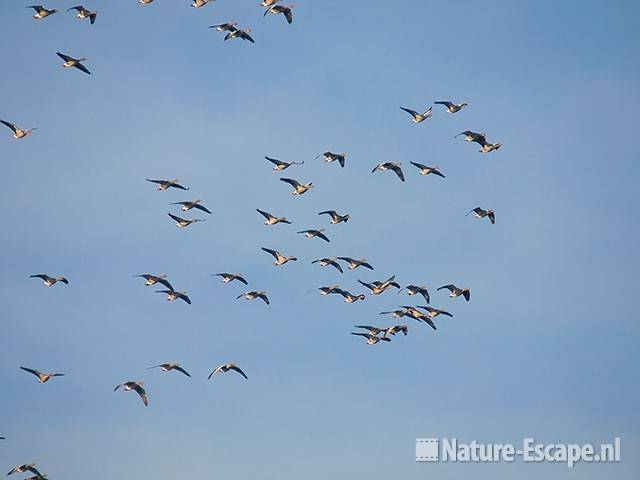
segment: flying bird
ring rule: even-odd
[[[335,210],[329,210],[327,211],[323,211],[318,213],[318,215],[322,215],[326,214],[330,216],[331,218],[330,223],[335,225],[336,224],[343,222],[347,223],[346,222],[351,218],[349,214],[342,215],[338,214]]]
[[[390,338],[386,337],[378,337],[378,336],[366,333],[356,332],[351,332],[352,335],[361,336],[365,338],[366,338],[366,343],[369,345],[374,345],[380,342],[381,341],[390,342],[391,340]]]
[[[380,312],[381,315],[385,314],[389,314],[394,318],[398,318],[406,316],[409,312],[405,309],[401,309],[403,310],[397,310]]]
[[[466,301],[470,301],[470,290],[467,288],[459,288],[452,284],[447,284],[437,289],[438,291],[441,290],[446,289],[450,291],[449,297],[454,298],[458,297],[462,295]]]
[[[172,286],[166,279],[166,275],[154,275],[147,273],[143,274],[135,275],[134,278],[145,278],[145,286],[150,286],[154,285],[158,283],[165,286],[170,290],[175,290]]]
[[[244,372],[236,365],[232,363],[228,363],[219,366],[216,368],[209,374],[208,379],[211,379],[215,375],[220,373],[224,373],[228,372],[232,370],[240,374],[246,379],[249,379]]]
[[[17,473],[21,473],[30,472],[36,476],[40,478],[44,478],[44,476],[35,468],[36,464],[34,463],[32,464],[25,464],[19,465],[10,470],[7,474],[7,476]]]
[[[87,58],[83,57],[79,59],[76,59],[60,52],[57,52],[57,54],[60,58],[64,60],[64,62],[62,65],[63,68],[69,68],[74,67],[80,70],[85,73],[90,75],[92,73],[80,62],[87,60]]]
[[[69,284],[69,282],[65,277],[61,276],[52,277],[46,274],[33,274],[35,275],[30,275],[30,278],[38,278],[44,281],[45,286],[51,286],[59,282],[66,284]]]
[[[67,11],[76,10],[77,12],[76,18],[81,19],[89,18],[91,24],[94,24],[97,16],[97,12],[88,10],[81,5],[80,5],[67,9]]]
[[[204,6],[213,1],[214,0],[193,0],[193,1],[190,5],[191,7],[196,8],[200,8]]]
[[[210,26],[207,28],[215,28],[217,32],[232,31],[236,30],[236,26],[239,22],[226,22],[228,23],[223,23],[215,25]]]
[[[30,8],[35,10],[36,14],[32,17],[37,20],[46,18],[47,17],[58,12],[58,10],[56,9],[48,9],[41,5],[30,5],[32,6],[28,6],[25,8]]]
[[[270,13],[273,14],[283,14],[287,21],[290,25],[292,23],[293,19],[292,13],[293,5],[272,5],[265,11],[263,17]]]
[[[177,363],[165,363],[150,367],[147,369],[152,369],[159,368],[164,372],[168,372],[174,370],[179,372],[187,376],[187,377],[191,377],[191,375]]]
[[[173,301],[178,299],[182,300],[188,304],[191,304],[191,301],[186,292],[179,292],[172,289],[170,290],[164,290],[156,291],[156,293],[162,293],[166,295],[167,297],[167,301]]]
[[[291,224],[291,222],[285,217],[277,217],[266,211],[260,210],[261,209],[256,209],[256,211],[262,215],[267,220],[263,223],[270,226],[278,224],[279,223]]]
[[[355,325],[354,328],[359,328],[367,330],[372,335],[376,336],[384,332],[389,328],[385,327],[383,328],[379,327],[364,325]]]
[[[265,159],[274,164],[273,170],[276,171],[281,171],[286,169],[294,165],[300,165],[304,164],[304,161],[300,162],[286,162],[273,158],[266,156],[265,155]]]
[[[185,219],[181,217],[168,213],[168,217],[169,216],[176,222],[176,226],[180,228],[185,228],[193,224],[199,222],[203,222],[207,220],[205,219]]]
[[[146,5],[151,3],[155,0],[138,0],[139,3],[143,5]]]
[[[407,108],[401,107],[400,108],[400,109],[408,113],[412,116],[412,122],[417,124],[422,122],[432,116],[432,107],[429,107],[425,112],[421,113],[418,112]]]
[[[355,269],[361,266],[365,268],[367,268],[371,270],[374,270],[373,266],[372,266],[368,263],[367,263],[366,259],[362,259],[358,260],[350,257],[337,257],[338,260],[342,260],[348,264],[348,268],[351,270]]]
[[[457,104],[449,101],[437,101],[433,104],[443,105],[447,108],[447,112],[450,113],[455,113],[459,111],[468,105],[467,103],[461,103]]]
[[[189,188],[185,187],[178,183],[178,179],[167,180],[157,179],[148,179],[148,178],[144,180],[151,183],[154,183],[158,185],[157,190],[160,191],[166,190],[170,188],[174,188],[182,190],[189,190]]]
[[[287,178],[280,178],[280,180],[291,185],[294,189],[291,195],[301,195],[305,193],[314,186],[311,182],[304,184],[302,184],[297,181],[293,179]]]
[[[251,43],[255,43],[254,38],[250,35],[251,31],[250,29],[239,29],[230,30],[225,36],[224,41],[236,38],[240,38]]]
[[[274,265],[279,266],[283,265],[290,261],[298,261],[297,257],[293,256],[285,256],[281,254],[277,251],[269,248],[262,247],[261,250],[272,255],[276,259],[273,263]]]
[[[405,309],[405,315],[413,319],[427,323],[432,329],[437,330],[436,326],[432,319],[433,318],[430,314],[425,314],[416,307],[403,305],[401,308]]]
[[[416,306],[428,312],[427,313],[430,318],[434,318],[438,316],[438,315],[442,315],[450,317],[453,317],[453,315],[447,311],[429,306]]]
[[[316,156],[315,158],[324,157],[324,163],[331,163],[337,160],[340,166],[344,168],[346,159],[346,153],[334,153],[327,151],[323,153]]]
[[[323,258],[315,260],[310,263],[314,264],[319,263],[320,267],[332,266],[337,269],[340,273],[344,273],[341,265],[335,260],[338,260],[334,257],[335,258]]]
[[[343,296],[345,302],[348,303],[354,303],[359,300],[365,300],[365,295],[363,294],[354,295],[348,291],[339,288],[329,293],[334,293]]]
[[[406,337],[408,333],[408,326],[406,325],[396,325],[391,327],[387,328],[383,335],[383,336],[394,335],[394,337],[397,333],[402,332]]]
[[[263,299],[262,300],[268,305],[270,304],[269,300],[265,291],[250,291],[241,294],[235,298],[238,299],[243,298],[247,300],[253,300],[257,298]]]
[[[118,385],[114,388],[114,392],[121,388],[122,388],[126,391],[135,391],[139,396],[143,402],[145,406],[148,406],[148,399],[147,394],[143,386],[144,382],[140,381],[128,381]]]
[[[339,285],[332,285],[334,286],[329,286],[319,287],[318,290],[320,291],[320,295],[325,296],[329,294],[333,293],[340,289]]]
[[[482,148],[478,151],[481,153],[485,154],[499,149],[502,145],[501,143],[493,143],[485,142],[482,146]]]
[[[430,296],[426,286],[409,285],[405,287],[409,296],[415,295],[417,294],[422,295],[426,302],[430,304]],[[400,293],[401,289],[397,292]]]
[[[298,231],[297,234],[304,234],[306,238],[313,238],[315,237],[320,238],[326,241],[326,242],[330,242],[330,240],[323,232],[326,230],[322,229],[307,229],[309,230]]]
[[[390,278],[383,282],[377,281],[369,283],[364,282],[358,279],[358,283],[366,287],[370,290],[371,295],[377,295],[381,294],[391,287],[394,287],[400,289],[400,285],[394,281],[395,279],[395,275],[390,277]]]
[[[383,162],[385,163],[380,163],[373,168],[372,173],[374,173],[378,170],[383,171],[390,170],[394,172],[398,176],[403,183],[405,180],[404,174],[401,168],[401,163],[387,162]]]
[[[484,133],[479,133],[467,130],[455,135],[454,139],[461,135],[465,135],[465,142],[473,142],[477,143],[482,146],[486,143],[486,138]]]
[[[21,365],[20,369],[34,375],[38,378],[38,382],[42,384],[46,383],[46,382],[52,378],[66,375],[62,373],[44,373],[34,369],[23,367]]]
[[[427,175],[432,174],[439,176],[443,178],[447,178],[439,171],[439,167],[435,167],[427,166],[426,165],[414,162],[409,162],[420,170],[419,175],[423,176]]]
[[[0,119],[0,123],[4,124],[6,126],[13,131],[13,137],[16,139],[20,139],[30,134],[34,131],[38,129],[36,128],[32,128],[26,129],[24,130],[19,128],[15,125],[9,122]]]
[[[212,274],[212,276],[218,276],[222,277],[222,282],[225,283],[229,283],[235,280],[236,280],[246,285],[248,285],[248,283],[241,273],[215,273],[217,274]]]
[[[490,210],[485,210],[480,207],[476,207],[470,211],[465,215],[468,215],[474,213],[475,218],[483,218],[488,217],[491,223],[491,224],[495,224],[495,214],[493,210],[489,209]]]
[[[194,208],[209,214],[213,213],[202,204],[200,198],[192,201],[184,201],[171,203],[171,205],[181,205],[181,211],[186,212]]]
[[[259,4],[263,7],[269,7],[275,4],[281,0],[262,0],[261,4]]]

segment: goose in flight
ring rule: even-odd
[[[146,5],[151,3],[155,0],[138,0],[139,3],[143,5]]]
[[[90,11],[80,5],[73,7],[67,9],[67,11],[76,10],[77,12],[76,18],[81,19],[89,18],[91,24],[94,24],[97,16],[97,11]]]
[[[235,280],[236,280],[246,285],[248,285],[248,283],[241,273],[215,273],[217,274],[212,274],[212,276],[218,276],[222,277],[222,282],[225,283],[229,283]]]
[[[152,369],[159,368],[164,372],[168,372],[174,370],[175,370],[187,376],[187,377],[191,377],[191,375],[177,363],[165,363],[150,367],[147,369]]]
[[[259,4],[263,7],[269,7],[276,4],[276,3],[280,1],[281,0],[262,0],[261,4]]]
[[[381,294],[391,287],[394,287],[400,289],[400,285],[394,281],[395,279],[395,275],[390,277],[390,278],[383,282],[377,281],[369,283],[364,282],[358,279],[358,283],[366,287],[370,290],[371,295],[377,295]]]
[[[344,168],[346,159],[346,153],[334,153],[327,151],[323,153],[316,156],[315,158],[324,157],[324,163],[331,163],[337,160],[340,166]]]
[[[406,181],[405,180],[404,174],[401,168],[401,163],[387,162],[377,164],[372,171],[373,174],[378,170],[382,171],[391,170],[399,177],[402,182]]]
[[[323,258],[315,260],[310,263],[314,264],[319,263],[320,267],[332,266],[337,269],[340,273],[344,273],[341,265],[337,262],[335,257],[332,258]]]
[[[30,134],[38,128],[31,128],[23,130],[19,128],[15,125],[9,122],[0,119],[0,123],[4,124],[6,126],[13,131],[13,137],[16,139],[20,139]]]
[[[439,171],[439,167],[434,167],[426,166],[426,165],[414,162],[409,162],[420,170],[419,175],[423,176],[427,175],[432,174],[439,176],[443,178],[447,178]]]
[[[33,274],[35,275],[30,275],[30,278],[38,278],[42,280],[47,287],[51,286],[59,282],[66,284],[69,284],[69,282],[65,277],[61,276],[52,277],[46,274]]]
[[[465,142],[475,142],[482,145],[486,142],[486,138],[484,133],[479,133],[467,130],[455,135],[454,139],[461,135],[465,135]]]
[[[329,286],[319,287],[318,290],[320,291],[320,295],[325,296],[329,294],[333,293],[340,289],[339,285],[331,285],[333,286]]]
[[[159,283],[164,286],[170,290],[175,290],[172,286],[166,279],[166,275],[153,275],[148,273],[144,273],[146,274],[135,275],[134,278],[145,278],[145,286],[151,286]]]
[[[348,268],[351,270],[355,269],[361,266],[365,268],[367,268],[371,270],[375,270],[374,269],[369,263],[367,263],[366,259],[362,259],[358,260],[350,257],[337,257],[338,260],[342,260],[348,264]]]
[[[249,379],[246,375],[241,369],[241,368],[236,365],[232,363],[228,363],[219,366],[216,368],[209,374],[208,379],[210,379],[214,376],[219,373],[226,373],[232,370],[240,374],[246,379]]]
[[[286,169],[294,165],[300,165],[304,164],[304,161],[300,162],[286,162],[273,158],[266,156],[265,155],[265,159],[274,164],[273,171],[281,171]]]
[[[390,338],[386,337],[378,337],[378,336],[367,333],[357,332],[351,332],[352,335],[361,336],[365,338],[366,338],[366,343],[369,345],[374,345],[380,342],[381,341],[390,342],[391,340]]]
[[[179,292],[172,289],[170,290],[164,290],[156,291],[156,293],[161,293],[166,295],[167,297],[167,301],[173,301],[178,299],[182,300],[188,304],[190,305],[191,301],[187,294],[187,292]]]
[[[416,111],[407,108],[401,107],[400,108],[400,109],[408,113],[412,116],[412,122],[417,124],[422,122],[432,116],[432,107],[429,107],[424,113],[420,113]]]
[[[193,0],[193,1],[190,5],[191,7],[196,8],[200,8],[204,6],[213,1],[214,0]]]
[[[265,11],[263,17],[270,13],[273,14],[283,14],[287,21],[290,25],[292,23],[293,19],[292,13],[293,5],[272,5]]]
[[[261,250],[272,255],[276,259],[273,263],[274,265],[279,266],[283,265],[290,261],[298,261],[297,257],[293,256],[284,256],[277,251],[269,248],[262,247]]]
[[[443,105],[447,108],[447,112],[450,113],[455,113],[459,111],[468,105],[467,103],[461,103],[457,104],[449,101],[437,101],[433,104]]]
[[[408,333],[408,326],[403,324],[404,325],[395,325],[386,329],[383,335],[383,336],[394,335],[394,336],[401,331],[406,337]]]
[[[232,31],[236,30],[236,26],[239,22],[226,22],[228,23],[223,23],[215,25],[210,26],[207,28],[215,28],[217,32]]]
[[[203,222],[207,220],[205,219],[185,219],[181,217],[168,213],[168,217],[169,216],[176,222],[176,226],[180,228],[185,228],[193,224],[199,222]]]
[[[430,296],[426,286],[409,285],[405,287],[409,296],[415,295],[417,294],[422,295],[426,302],[430,304]],[[397,292],[400,293],[401,289]]]
[[[337,211],[331,210],[327,210],[329,211],[323,211],[318,213],[318,215],[322,215],[326,214],[330,216],[331,218],[330,223],[334,225],[343,222],[347,223],[346,222],[351,218],[349,214],[341,215],[336,212]]]
[[[381,328],[383,327],[379,327],[364,325],[355,325],[354,328],[358,328],[367,330],[371,335],[376,336],[383,332],[387,331],[387,327]]]
[[[470,211],[465,215],[468,215],[474,213],[475,218],[483,218],[488,217],[491,223],[491,224],[495,224],[495,214],[493,210],[489,209],[490,210],[485,210],[480,207],[476,207]]]
[[[312,182],[302,184],[297,181],[293,179],[287,178],[280,178],[280,180],[291,185],[294,189],[291,195],[301,195],[305,193],[314,186]]]
[[[253,300],[257,298],[258,298],[262,299],[268,306],[270,303],[266,291],[250,291],[241,294],[235,298],[238,299],[243,298],[247,300]]]
[[[385,314],[389,314],[394,318],[398,318],[406,316],[408,313],[406,309],[401,309],[403,310],[397,310],[380,312],[381,315]]]
[[[87,58],[83,57],[79,59],[76,59],[60,52],[57,52],[57,54],[60,58],[64,60],[64,62],[62,65],[63,68],[69,68],[74,67],[80,70],[85,73],[90,75],[92,73],[80,62],[87,60]]]
[[[34,375],[38,378],[38,382],[42,384],[46,383],[46,382],[52,378],[66,375],[62,373],[44,373],[34,369],[23,367],[21,365],[20,369]]]
[[[330,242],[330,240],[324,233],[325,229],[307,229],[309,230],[298,231],[297,234],[304,234],[306,238],[313,238],[315,237],[320,238],[326,241],[326,242]]]
[[[501,143],[493,143],[485,142],[482,146],[479,152],[485,154],[499,149],[502,145]]]
[[[329,293],[334,293],[342,295],[346,303],[354,303],[358,301],[359,300],[365,300],[365,297],[366,298],[364,294],[353,295],[353,294],[345,290],[338,288],[333,291]]]
[[[35,10],[36,14],[32,17],[37,20],[46,18],[47,17],[58,12],[58,10],[56,9],[48,9],[41,5],[30,5],[32,6],[28,6],[25,8],[30,8]]]
[[[144,382],[140,381],[129,381],[121,383],[114,388],[114,392],[121,388],[126,391],[135,391],[139,396],[143,402],[145,406],[148,406],[148,399],[147,394],[143,386]]]
[[[21,473],[30,472],[36,476],[40,478],[44,478],[44,476],[35,468],[37,464],[33,463],[34,464],[25,464],[19,465],[11,469],[7,474],[7,476],[17,473]]]
[[[166,190],[170,188],[174,188],[182,190],[189,190],[189,188],[185,187],[178,183],[178,179],[167,180],[157,179],[148,179],[148,178],[144,180],[151,183],[154,183],[158,185],[157,190],[162,191]]]
[[[234,28],[236,29],[231,30],[225,35],[224,40],[225,41],[236,38],[240,38],[251,43],[256,43],[250,34],[252,30],[248,29],[240,29]]]
[[[171,203],[171,205],[181,205],[181,211],[186,212],[194,208],[209,214],[213,213],[202,204],[200,198],[192,201],[184,201]]]
[[[405,309],[405,315],[409,317],[418,321],[422,321],[428,324],[432,329],[437,330],[437,328],[430,315],[426,314],[421,311],[416,308],[418,307],[407,306],[403,305],[401,308]]]
[[[447,284],[437,289],[438,291],[441,290],[446,289],[450,291],[449,297],[456,298],[462,295],[466,301],[470,301],[470,290],[467,288],[459,288],[452,284]]]
[[[266,211],[260,210],[261,209],[256,209],[256,211],[262,215],[266,220],[263,224],[270,226],[275,225],[279,223],[291,224],[291,222],[285,217],[277,217]]]
[[[427,311],[427,315],[431,318],[435,318],[439,315],[443,315],[445,316],[452,317],[454,316],[450,313],[444,310],[435,308],[430,306],[418,306],[418,308],[420,308],[426,311]]]

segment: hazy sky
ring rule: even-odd
[[[638,478],[640,437],[638,367],[638,220],[636,208],[640,170],[637,153],[640,64],[640,7],[637,2],[467,1],[297,1],[292,26],[281,16],[263,17],[257,0],[220,0],[196,11],[187,0],[157,0],[144,8],[133,0],[89,1],[100,12],[94,26],[66,12],[35,22],[25,0],[0,2],[0,26],[6,44],[0,52],[0,118],[39,130],[26,139],[15,141],[7,128],[0,131],[3,221],[0,237],[1,318],[0,389],[0,466],[34,461],[53,480],[133,478],[324,479],[439,479]],[[545,442],[605,442],[622,437],[622,462],[614,465],[426,464],[414,462],[415,437],[456,437],[466,441],[519,442],[528,435]],[[454,318],[437,318],[438,332],[408,318],[409,336],[371,347],[349,333],[356,324],[391,325],[395,320],[377,314],[413,300],[391,292],[349,306],[338,296],[321,297],[315,288],[336,283],[354,292],[364,291],[356,281],[384,280],[394,273],[401,284],[428,284],[434,306],[452,311]],[[167,217],[170,202],[200,198],[215,214],[183,231]],[[316,185],[308,194],[294,198],[263,156],[306,162],[285,174]],[[166,272],[176,289],[188,291],[193,303],[169,302],[133,274]],[[210,272],[243,272],[253,288],[268,290],[272,305],[234,299],[247,288],[210,278]],[[433,118],[416,126],[398,106],[421,109],[444,98],[470,103],[454,116],[435,105]],[[334,255],[368,258],[376,270],[338,271],[309,264],[315,258]],[[232,19],[251,29],[256,42],[228,41],[207,26]],[[504,148],[486,156],[454,134],[467,129],[482,131]],[[145,380],[151,403],[146,409],[134,394],[111,390],[124,380]],[[178,178],[192,190],[158,192],[144,178]],[[205,377],[217,364],[236,361],[250,380],[231,373],[208,382]],[[434,288],[452,282],[472,289],[472,301],[454,300]],[[57,50],[86,60],[92,75],[60,67]],[[20,365],[68,374],[43,385],[18,369]],[[403,161],[407,182],[371,169],[381,161]],[[295,224],[265,227],[255,207],[289,217]],[[299,262],[276,268],[262,246],[300,257]],[[30,273],[65,274],[71,284],[46,288]],[[419,177],[409,161],[438,165],[447,178]],[[316,212],[328,209],[351,213],[353,220],[333,227]],[[180,361],[194,378],[145,368],[168,361]],[[496,209],[497,225],[464,216],[474,206]],[[347,152],[346,168],[313,159],[325,150]],[[331,244],[294,234],[300,229],[326,227]],[[66,10],[72,1],[48,0],[47,7]]]

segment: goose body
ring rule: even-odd
[[[491,223],[491,224],[495,224],[495,213],[493,210],[489,209],[490,210],[485,210],[480,207],[476,207],[470,211],[465,215],[468,215],[474,213],[475,218],[483,218],[488,217]]]
[[[148,399],[147,394],[143,386],[144,382],[138,381],[128,381],[122,383],[118,385],[114,388],[114,392],[121,388],[125,391],[135,391],[139,396],[145,406],[148,406]]]
[[[400,109],[410,114],[412,118],[412,122],[417,124],[424,121],[432,116],[432,106],[422,113],[416,111],[405,107],[400,107]]]
[[[23,367],[21,365],[20,369],[27,372],[32,374],[38,378],[38,383],[44,384],[52,378],[66,375],[62,373],[44,373],[34,369]]]
[[[200,199],[198,199],[191,201],[187,201],[175,202],[171,205],[181,205],[181,211],[186,212],[192,209],[196,209],[204,212],[208,214],[213,213],[209,209],[205,207]]]
[[[190,305],[191,301],[186,292],[180,292],[170,289],[172,290],[161,290],[156,293],[161,293],[166,295],[167,301],[174,301],[179,299]]]
[[[170,283],[166,279],[166,275],[155,275],[147,273],[144,274],[136,275],[135,278],[145,278],[145,286],[151,286],[159,283],[164,286],[170,290],[174,290]]]
[[[342,260],[348,264],[348,268],[351,270],[355,269],[359,267],[363,267],[371,270],[375,270],[374,269],[366,260],[367,259],[360,259],[360,260],[349,257],[337,257],[338,260]]]
[[[183,190],[189,190],[189,188],[185,187],[179,183],[178,179],[167,180],[161,179],[148,179],[148,177],[145,181],[159,185],[157,187],[157,191],[163,191],[172,188]]]
[[[187,376],[187,377],[191,377],[191,375],[183,368],[177,363],[165,363],[154,366],[148,368],[151,369],[159,368],[164,372],[168,372],[174,370],[183,374]]]
[[[332,266],[337,269],[340,273],[344,273],[343,272],[342,266],[338,263],[336,258],[322,258],[313,261],[310,263],[314,264],[318,263],[321,267]]]
[[[199,222],[203,222],[207,220],[205,219],[187,219],[168,213],[168,216],[173,219],[176,223],[176,226],[180,228],[185,228],[193,224]]]
[[[92,73],[80,62],[87,60],[85,57],[79,58],[81,59],[76,59],[68,55],[64,54],[58,51],[57,54],[60,58],[64,60],[64,62],[62,65],[63,68],[75,68],[85,73],[90,75]]]
[[[41,5],[33,5],[25,7],[35,10],[36,13],[32,17],[37,20],[46,18],[47,17],[58,12],[58,10],[54,9],[48,9]]]
[[[217,367],[209,374],[208,379],[210,379],[214,376],[220,373],[226,373],[230,371],[234,371],[238,373],[246,379],[249,379],[244,372],[236,365],[232,363],[227,363]]]
[[[260,210],[261,209],[256,209],[256,211],[262,215],[266,219],[264,223],[266,225],[270,226],[275,225],[279,223],[291,224],[291,222],[285,217],[277,217],[266,211]]]
[[[73,7],[66,10],[68,11],[75,10],[77,11],[76,18],[80,19],[84,19],[89,18],[91,24],[94,24],[97,16],[97,11],[91,11],[85,8],[81,5]]]
[[[305,193],[314,186],[310,183],[302,184],[296,180],[288,178],[280,178],[280,180],[291,185],[294,189],[291,195],[301,195]]]
[[[365,300],[365,295],[363,294],[354,295],[348,291],[339,288],[329,293],[335,293],[340,295],[343,296],[345,302],[348,303],[354,303],[358,301],[359,300]]]
[[[323,211],[318,213],[318,215],[329,215],[331,219],[330,223],[334,225],[343,222],[347,223],[346,222],[351,218],[349,214],[342,215],[338,214],[335,210],[330,210],[326,211]]]
[[[433,103],[435,104],[444,105],[447,109],[448,114],[449,113],[455,113],[459,111],[468,105],[467,103],[461,103],[457,104],[449,101],[437,101]]]
[[[298,231],[297,234],[304,234],[306,238],[310,239],[316,237],[322,239],[327,242],[330,242],[330,240],[324,233],[324,229],[307,229],[309,230]]]
[[[248,283],[241,273],[219,273],[215,274],[212,274],[212,276],[219,276],[222,278],[222,282],[225,283],[229,283],[235,280],[236,280],[246,285],[248,285]]]
[[[366,287],[370,290],[371,295],[379,295],[383,293],[388,289],[394,287],[400,289],[400,285],[394,281],[395,279],[395,275],[390,277],[390,278],[383,282],[377,281],[368,283],[358,280],[358,283]]]
[[[460,288],[452,284],[447,284],[437,289],[438,291],[441,290],[446,289],[450,291],[449,297],[456,298],[460,296],[464,297],[466,301],[470,301],[470,290],[467,288]]]
[[[260,249],[273,256],[275,260],[273,263],[274,265],[279,266],[283,265],[291,261],[298,261],[297,257],[293,256],[284,256],[279,252],[275,250],[263,247]]]
[[[419,175],[423,176],[431,174],[442,177],[443,178],[447,178],[439,171],[438,167],[433,167],[418,163],[414,162],[409,162],[420,170]]]
[[[304,164],[304,161],[300,162],[287,162],[276,159],[271,157],[265,156],[265,159],[273,164],[274,164],[273,170],[277,172],[278,171],[282,171],[294,165],[300,165]]]
[[[337,161],[340,165],[340,166],[344,168],[346,160],[346,153],[334,153],[327,151],[319,155],[315,158],[323,157],[325,163],[331,163]]]
[[[281,14],[285,17],[288,24],[292,24],[293,18],[292,12],[293,6],[291,5],[272,5],[273,6],[268,7],[265,11],[263,16],[266,16],[268,14]]]

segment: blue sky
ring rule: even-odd
[[[640,61],[639,6],[634,2],[382,2],[298,1],[291,26],[280,15],[264,18],[256,0],[221,0],[196,11],[186,1],[158,0],[144,8],[132,0],[86,3],[100,12],[94,26],[65,12],[36,23],[22,1],[0,3],[0,25],[8,44],[0,52],[2,96],[0,118],[38,129],[31,137],[15,142],[8,130],[0,132],[3,172],[0,268],[3,336],[0,353],[2,464],[34,462],[53,479],[135,477],[213,476],[240,479],[466,478],[637,478],[640,463],[632,454],[640,445],[636,290],[638,286],[637,154]],[[604,442],[622,436],[622,462],[612,466],[416,464],[414,438],[430,436],[515,443],[528,435],[547,442]],[[392,292],[350,305],[310,290],[335,283],[358,292],[357,280],[382,280],[393,274],[402,285],[426,283],[432,290],[432,305],[452,311],[454,318],[438,319],[438,332],[408,319],[409,335],[371,348],[349,334],[355,324],[392,324],[379,313],[409,300]],[[207,221],[181,231],[168,219],[169,203],[199,197],[215,212]],[[253,288],[268,290],[272,305],[235,300],[243,286],[222,284],[208,276],[215,271],[243,271]],[[187,290],[194,304],[170,303],[131,275],[166,272],[176,289]],[[264,159],[264,155],[306,163],[285,173],[317,187],[297,199]],[[414,126],[399,105],[420,109],[443,98],[469,102],[469,107],[451,116],[435,105],[433,118]],[[376,271],[338,272],[309,263],[331,254],[368,258]],[[256,43],[229,41],[206,27],[230,19],[252,29]],[[454,135],[465,129],[484,131],[504,148],[486,156]],[[111,392],[123,380],[144,380],[151,400],[147,409],[131,393]],[[56,50],[87,59],[92,76],[60,68]],[[216,365],[237,361],[250,380],[229,374],[208,382],[205,377]],[[43,386],[17,368],[21,365],[68,374]],[[472,301],[452,300],[434,288],[452,282],[472,289]],[[192,190],[157,192],[146,178],[178,178]],[[46,288],[28,275],[41,272],[66,275],[71,285]],[[371,168],[381,161],[403,161],[407,182]],[[299,256],[299,262],[276,269],[262,246]],[[295,224],[266,228],[255,207],[289,217]],[[194,378],[145,369],[168,360],[181,362]],[[332,226],[316,213],[329,208],[352,214],[350,223]],[[419,177],[409,161],[439,165],[447,178]],[[312,159],[325,150],[347,152],[347,168]],[[464,215],[477,205],[496,210],[496,226]],[[331,244],[294,234],[300,229],[326,227]],[[63,10],[74,4],[52,0],[46,6]]]

